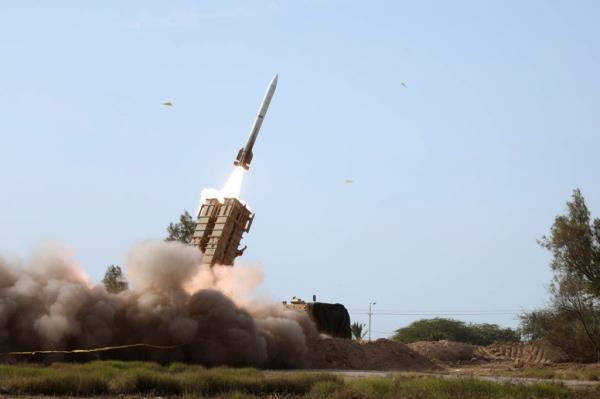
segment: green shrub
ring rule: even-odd
[[[308,395],[309,398],[317,399],[320,398],[327,398],[332,397],[333,393],[343,388],[344,384],[339,381],[321,381],[314,384],[311,389]]]
[[[173,373],[177,373],[185,371],[189,369],[191,367],[190,366],[183,363],[178,362],[174,362],[168,366],[168,371]]]
[[[483,324],[467,323],[457,320],[442,318],[435,318],[431,319],[424,319],[416,321],[406,327],[398,329],[392,339],[405,343],[410,343],[418,341],[436,341],[444,339],[476,345],[488,345],[496,341],[508,341],[515,342],[520,340],[520,334],[516,331],[509,328],[502,328],[495,324]]]
[[[376,398],[382,398],[387,396],[396,391],[397,385],[393,379],[382,377],[374,377],[370,378],[364,378],[353,381],[349,384],[351,391],[358,393],[363,397]]]
[[[103,394],[108,392],[108,386],[104,380],[95,375],[67,374],[46,373],[46,375],[42,375],[22,378],[16,378],[9,380],[5,387],[9,392],[17,394],[46,395],[50,396],[59,395],[73,395],[77,396],[88,395],[96,395]]]

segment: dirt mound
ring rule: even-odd
[[[433,361],[448,363],[481,362],[494,362],[511,361],[518,365],[541,365],[565,361],[566,357],[562,355],[557,351],[538,343],[504,342],[499,342],[486,346],[478,346],[465,343],[443,340],[439,341],[421,341],[409,344],[408,346],[421,355]]]
[[[466,361],[489,360],[490,356],[480,351],[480,347],[470,344],[444,340],[438,341],[421,341],[408,344],[408,347],[425,357],[431,360],[452,363]]]
[[[319,369],[345,369],[368,370],[389,370],[420,371],[437,369],[438,367],[429,360],[412,350],[404,344],[384,339],[379,339],[369,343],[359,343],[353,340],[334,338],[312,339],[308,341],[308,348],[309,367]]]
[[[495,360],[511,360],[518,364],[529,365],[539,365],[562,362],[567,360],[565,356],[558,351],[540,343],[499,342],[480,349]]]

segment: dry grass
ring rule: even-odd
[[[503,367],[467,367],[462,370],[464,375],[499,376],[504,376],[522,378],[529,378],[559,380],[597,381],[600,381],[600,366],[596,364],[583,365],[581,364],[563,364],[557,366],[537,367],[515,368],[511,365]]]
[[[50,366],[22,365],[14,366],[0,365],[0,388],[4,393],[12,395],[85,396],[136,395],[233,398],[254,398],[259,397],[282,398],[325,398],[352,399],[356,398],[451,399],[487,398],[491,399],[528,398],[560,399],[564,398],[587,399],[600,399],[600,391],[585,390],[573,391],[563,386],[554,384],[509,385],[469,379],[446,380],[433,377],[420,377],[414,376],[365,378],[347,381],[335,375],[319,373],[271,373],[248,368],[237,369],[225,368],[208,369],[198,366],[175,363],[168,366],[142,362],[99,361],[84,364],[66,363],[57,363]]]
[[[514,375],[521,377],[568,380],[575,380],[596,381],[600,380],[600,369],[592,370],[584,368],[578,369],[539,368],[527,368],[516,372]]]
[[[84,364],[64,363],[57,363],[47,367],[33,365],[21,366],[0,365],[0,386],[5,393],[20,395],[73,395],[78,396],[101,395],[136,395],[140,394],[165,395],[195,395],[212,396],[234,392],[259,396],[270,395],[303,395],[308,393],[317,382],[336,381],[340,378],[332,375],[297,373],[289,375],[272,375],[253,369],[236,369],[222,368],[208,369],[198,366],[175,363],[164,367],[154,363],[110,361],[98,361]]]

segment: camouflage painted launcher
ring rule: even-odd
[[[217,264],[224,265],[233,265],[235,258],[243,254],[246,247],[238,249],[244,232],[249,232],[254,216],[247,207],[235,198],[225,198],[222,204],[218,199],[209,199],[201,207],[197,217],[196,228],[193,237],[193,244],[199,248],[204,254],[203,263],[213,265]]]

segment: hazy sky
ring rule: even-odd
[[[279,85],[255,148],[254,160],[243,189],[243,197],[257,214],[242,261],[265,269],[263,291],[279,301],[296,296],[346,304],[354,320],[367,321],[362,313],[373,300],[379,312],[414,313],[496,312],[504,314],[458,316],[464,320],[517,326],[516,312],[542,306],[548,298],[549,255],[535,243],[548,229],[575,187],[580,187],[594,215],[600,215],[600,23],[600,3],[593,1],[435,1],[372,1],[188,1],[159,1],[50,2],[0,1],[0,253],[24,257],[47,240],[71,245],[86,272],[97,282],[110,263],[121,263],[134,242],[165,237],[165,226],[185,209],[195,211],[201,188],[221,186],[232,169],[232,161],[247,136],[269,80],[279,72]],[[378,337],[423,316],[375,315],[373,329]],[[169,99],[172,109],[160,105]]]

